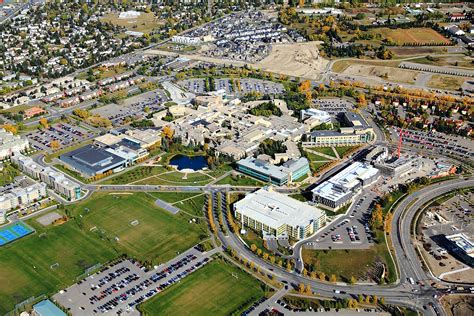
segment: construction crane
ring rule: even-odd
[[[403,136],[405,133],[405,132],[401,127],[399,130],[399,138],[397,151],[397,155],[398,159],[400,158],[401,154],[401,149],[403,141]]]

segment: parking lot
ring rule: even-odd
[[[285,90],[282,84],[270,81],[255,79],[250,78],[246,79],[240,79],[240,94],[246,94],[250,93],[255,92],[263,94],[282,94]]]
[[[228,95],[232,95],[235,91],[229,78],[218,78],[216,79],[215,80],[215,89],[218,90],[224,90]]]
[[[325,111],[332,115],[336,115],[339,113],[344,113],[353,108],[353,107],[352,103],[346,100],[335,98],[327,98],[323,99],[317,99],[313,100],[313,103],[314,107],[322,111]]]
[[[26,135],[29,141],[36,149],[43,150],[51,150],[51,141],[57,141],[59,145],[59,149],[66,147],[71,145],[91,138],[97,135],[95,133],[78,126],[74,126],[66,123],[58,123],[49,127],[49,129],[44,129],[32,132]]]
[[[374,200],[377,195],[369,189],[364,189],[356,198],[347,212],[347,213],[328,225],[305,243],[305,248],[312,249],[368,249],[374,242],[374,237],[368,225],[371,211],[375,204]]]
[[[185,89],[190,92],[197,94],[204,94],[205,92],[205,84],[204,79],[198,78],[194,79],[190,79],[181,81],[178,84]]]
[[[159,293],[209,262],[210,256],[216,252],[215,250],[206,253],[202,253],[196,249],[192,248],[167,263],[149,270],[133,259],[123,259],[82,280],[70,287],[57,293],[53,298],[73,315],[94,315],[106,313],[117,315],[125,313],[135,315],[140,315],[136,309],[137,305]]]
[[[137,119],[144,118],[150,113],[159,111],[165,107],[161,104],[169,100],[163,90],[159,90],[150,91],[124,100],[119,104],[111,104],[98,108],[92,110],[92,113],[100,115],[101,117],[108,118],[114,126],[119,126],[124,124],[129,118],[133,118]]]

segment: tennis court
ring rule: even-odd
[[[27,235],[33,232],[34,230],[30,227],[24,223],[20,221],[10,225],[0,228],[0,246],[1,246],[14,241]]]

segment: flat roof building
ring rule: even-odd
[[[313,201],[318,203],[331,210],[337,210],[351,202],[354,196],[364,187],[371,184],[377,180],[379,176],[379,170],[370,165],[359,162],[355,162],[341,171],[330,179],[322,183],[312,190],[313,197]]]
[[[48,299],[40,302],[34,305],[33,306],[33,315],[38,316],[66,316],[66,314],[53,303],[49,300]]]
[[[80,148],[62,155],[60,156],[60,160],[64,162],[74,169],[87,176],[93,176],[111,171],[121,170],[127,166],[127,159],[116,154],[118,152],[112,152],[108,151],[104,148],[99,148],[92,145],[87,145]]]
[[[296,160],[290,159],[280,166],[273,165],[267,161],[262,160],[252,157],[248,157],[237,162],[237,170],[265,182],[271,183],[275,185],[283,185],[288,184],[306,175],[310,172],[308,160],[303,157]]]
[[[61,172],[54,170],[49,167],[44,168],[35,163],[32,159],[21,154],[17,153],[12,158],[12,162],[16,164],[21,171],[33,178],[39,179],[45,183],[51,188],[65,197],[70,200],[77,200],[82,196],[80,184],[68,178]]]
[[[237,219],[245,226],[260,232],[276,237],[288,237],[300,240],[308,237],[325,225],[326,216],[324,211],[310,205],[294,199],[286,195],[276,192],[270,187],[266,187],[247,195],[241,200],[234,204],[234,213]]]

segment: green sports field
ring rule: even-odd
[[[0,248],[0,314],[2,315],[13,309],[14,305],[32,296],[51,294],[76,282],[76,278],[88,268],[98,263],[105,263],[124,253],[139,259],[152,261],[154,263],[164,262],[176,256],[177,251],[182,252],[207,237],[204,224],[189,224],[190,215],[182,214],[173,215],[154,206],[155,197],[143,193],[123,194],[96,193],[83,202],[67,207],[67,213],[76,217],[61,225],[44,227],[32,219],[26,222],[37,232]],[[131,221],[138,221],[137,225],[132,225]],[[58,262],[58,267],[50,267]]]
[[[34,219],[28,222],[37,232],[0,248],[0,314],[2,315],[14,308],[14,305],[32,296],[37,296],[41,294],[52,293],[75,282],[76,276],[81,275],[85,269],[99,263],[108,261],[119,255],[111,247],[91,234],[88,234],[81,230],[75,222],[71,221],[60,226],[45,228],[39,224]],[[60,264],[55,269],[50,266],[56,263]],[[43,233],[47,233],[40,238]]]
[[[139,307],[144,315],[192,315],[197,316],[239,314],[257,300],[265,295],[265,291],[261,283],[245,272],[236,267],[216,259],[184,279],[179,283],[159,294]]]
[[[204,225],[192,224],[188,223],[189,217],[183,214],[173,215],[154,206],[155,198],[145,193],[118,194],[100,193],[75,206],[73,212],[82,215],[82,221],[85,230],[101,238],[106,242],[124,252],[138,259],[151,260],[155,263],[162,263],[176,256],[177,252],[185,251],[207,236]]]

